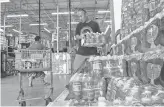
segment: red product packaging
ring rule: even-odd
[[[126,59],[124,59],[122,60],[123,64],[122,62],[123,75],[124,77],[128,77],[128,71],[127,73],[128,69],[128,61],[127,63]]]
[[[118,47],[118,55],[123,55],[122,48],[122,44],[119,44]]]
[[[108,86],[107,87],[107,91],[106,98],[109,102],[110,101],[112,100],[112,79],[111,78],[107,78]]]
[[[150,0],[149,2],[149,6],[150,18],[154,17],[158,12],[158,9],[160,4],[160,0]]]
[[[158,12],[161,12],[164,8],[164,0],[160,0],[160,3],[158,7]]]
[[[160,20],[160,24],[159,31],[157,37],[154,42],[155,45],[158,46],[164,47],[164,17]]]
[[[154,55],[149,56],[150,59],[146,61],[147,63],[147,75],[150,80],[151,78],[151,83],[154,84],[155,83],[157,85],[161,84],[157,82],[159,82],[159,77],[161,76],[161,72],[163,72],[162,69],[163,63],[163,59],[156,57],[158,58],[153,58],[152,56]]]
[[[143,16],[142,15],[144,14],[137,14],[136,17],[136,27],[139,28],[141,26],[143,26],[145,21],[143,20]]]
[[[133,58],[128,62],[130,62],[129,65],[130,65],[130,69],[131,73],[134,78],[139,78],[137,79],[141,80],[141,76],[140,65],[139,60],[135,59],[137,58]]]
[[[141,34],[140,33],[137,33],[132,36],[135,38],[134,40],[136,39],[136,46],[134,45],[133,47],[134,47],[135,52],[137,52],[137,53],[140,52],[141,53],[142,52],[141,45],[142,45],[142,42],[141,42]],[[131,38],[131,42],[132,42],[132,38]],[[133,49],[132,50],[133,50]],[[134,51],[133,52],[134,52]]]
[[[156,48],[157,47],[154,42],[156,39],[158,35],[159,31],[159,24],[160,20],[158,19],[154,21],[150,24],[151,25],[146,28],[146,33],[145,37],[146,41],[149,45],[146,47],[148,51]]]
[[[144,84],[146,84],[150,82],[150,80],[147,75],[147,63],[144,61],[140,61],[140,65],[141,75],[141,79]]]
[[[130,55],[132,53],[130,43],[130,39],[126,39],[128,40],[125,40],[124,44],[125,42],[125,54]]]
[[[130,42],[131,46],[130,44],[131,48],[130,46],[132,53],[136,53],[137,40],[138,39],[134,36],[133,35],[130,39]]]
[[[158,36],[157,37],[154,42],[155,45],[158,46],[164,47],[164,30],[159,30]]]
[[[134,18],[130,20],[130,25],[131,23],[130,28],[131,26],[131,31],[133,31],[137,28],[136,25],[136,17],[132,17]]]

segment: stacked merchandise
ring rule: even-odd
[[[1,35],[0,38],[0,42],[1,50],[3,50],[7,47],[8,43],[6,37],[5,37]]]
[[[71,79],[69,85],[69,94],[68,99],[73,99],[71,105],[69,106],[90,106],[88,105],[97,106],[105,106],[109,104],[111,102],[108,102],[105,98],[104,100],[106,93],[106,84],[107,86],[106,80],[103,76],[102,64],[101,61],[97,61],[92,67],[92,64],[87,61],[79,68],[77,72]]]
[[[35,38],[34,40],[35,36],[36,35],[22,35],[20,36],[19,37],[19,43],[30,43],[34,42]]]
[[[164,29],[163,25],[164,17],[163,5],[163,0],[123,0],[122,17],[122,24],[121,35],[123,39],[117,44],[112,47],[114,51],[114,55],[112,56],[90,57],[89,60],[92,66],[92,70],[88,70],[88,68],[84,67],[80,69],[80,73],[77,73],[71,83],[69,90],[74,96],[73,98],[77,100],[73,104],[75,105],[77,104],[88,105],[84,102],[88,101],[89,105],[92,102],[93,105],[103,104],[115,106],[124,105],[137,106],[153,106],[157,105],[162,106],[164,105],[164,93],[163,74],[162,76],[164,65],[164,47],[163,49],[164,43]],[[84,43],[91,43],[89,39],[87,42],[88,37]],[[102,88],[96,88],[98,87],[104,87]],[[87,97],[85,96],[87,93]]]
[[[124,73],[124,77],[118,77],[112,76],[108,85],[109,89],[109,93],[107,93],[108,97],[107,99],[113,102],[113,105],[134,105],[153,106],[158,105],[163,106],[164,104],[163,97],[164,93],[163,74],[162,76],[164,64],[163,58],[164,52],[164,47],[163,49],[164,44],[163,39],[164,41],[163,30],[164,32],[163,21],[164,17],[163,4],[164,2],[161,0],[142,0],[144,1],[138,0],[123,0],[122,17],[122,30],[121,34],[123,39],[117,44],[112,46],[114,53],[113,60],[115,56],[116,58],[124,60],[125,63],[123,64],[126,70],[126,73]]]
[[[40,50],[36,51],[22,50],[20,52],[16,52],[15,64],[15,68],[18,70],[27,69],[33,69],[35,72],[35,69],[38,69],[43,70],[43,68],[46,69],[50,68],[51,70],[51,55],[50,51],[46,50],[48,51],[38,51]]]
[[[71,61],[70,56],[68,53],[67,53],[52,53],[52,70],[54,74],[70,74],[71,72],[71,66],[70,59]]]
[[[88,31],[85,35],[85,36],[81,43],[82,43],[83,46],[90,47],[100,47],[105,44],[106,40],[105,39],[105,34],[103,33],[88,33]]]
[[[122,38],[126,36],[141,26],[143,26],[145,22],[146,22],[152,18],[155,17],[156,14],[161,12],[162,11],[164,6],[163,5],[163,0],[123,0],[122,3]]]

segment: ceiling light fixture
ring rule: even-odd
[[[71,24],[78,24],[80,22],[71,22]],[[70,22],[66,23],[69,24],[69,23]]]
[[[18,33],[23,34],[23,33],[15,29],[12,29],[13,31]]]
[[[99,10],[98,13],[110,13],[110,11],[108,10]]]
[[[0,32],[4,32],[4,30],[2,29],[0,29]]]
[[[50,30],[49,30],[46,28],[43,29],[49,33],[51,33]]]
[[[104,33],[107,34],[107,33],[110,27],[111,29],[111,27],[112,26],[108,25]]]
[[[28,14],[23,14],[19,15],[7,15],[8,18],[19,17],[28,17]]]
[[[57,13],[52,13],[52,15],[58,15],[56,14],[61,15],[66,15],[70,13],[68,12],[59,12]],[[71,12],[71,14],[74,14],[74,12]]]
[[[6,28],[9,27],[13,27],[13,25],[4,25],[6,26],[1,26],[1,28],[5,28],[4,27]]]
[[[39,26],[39,23],[35,23],[37,24],[30,24],[30,26]],[[43,26],[48,24],[46,23],[40,23],[40,27],[42,25]]]
[[[103,21],[106,23],[111,23],[111,20],[105,20],[107,21]]]
[[[0,3],[9,2],[11,1],[9,0],[0,0]]]

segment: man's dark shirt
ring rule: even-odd
[[[88,32],[92,32],[97,33],[95,32],[101,33],[98,23],[94,21],[89,21],[91,22],[85,22],[83,23],[81,22],[77,25],[76,30],[76,35],[79,35],[84,34]],[[95,47],[87,47],[81,46],[81,40],[79,40],[79,48],[77,52],[77,54],[88,56],[89,55],[96,55],[97,53],[97,48]]]

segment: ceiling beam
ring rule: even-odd
[[[42,12],[42,10],[55,12],[57,11],[56,8],[52,8],[48,9],[41,9]],[[20,10],[21,9],[16,9],[14,10],[6,10],[6,12],[12,12],[10,13],[15,12],[19,12]],[[89,7],[85,8],[88,12],[90,12],[94,11],[93,7]],[[37,11],[35,12],[39,11],[39,9],[30,9],[26,10],[26,12],[35,11]],[[68,11],[68,8],[59,8],[59,9],[61,12],[64,11]],[[97,10],[102,9],[106,9],[106,7],[100,8],[101,7],[96,7]],[[1,12],[3,13],[4,11],[2,8]],[[24,9],[25,9],[25,8],[24,7]]]

